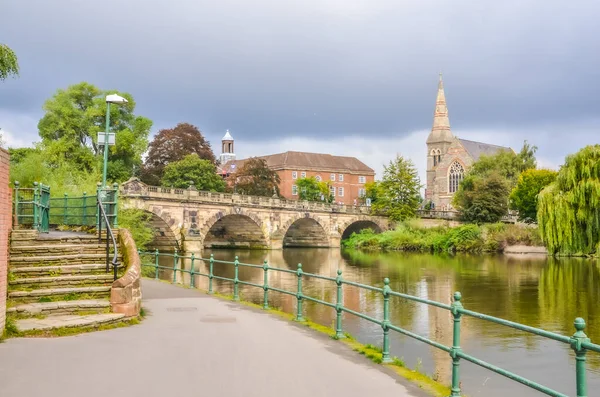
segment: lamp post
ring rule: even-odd
[[[109,139],[110,107],[110,103],[119,104],[123,104],[128,103],[128,100],[116,94],[110,94],[106,96],[107,109],[106,114],[106,124],[104,136],[103,171],[102,187],[106,188],[107,171],[108,153]]]

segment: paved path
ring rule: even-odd
[[[10,339],[0,345],[0,396],[37,397],[177,397],[181,396],[242,397],[393,396],[424,396],[412,385],[405,386],[393,375],[337,342],[300,326],[251,308],[213,298],[199,292],[143,279],[144,305],[151,313],[139,326],[53,339]]]

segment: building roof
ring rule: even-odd
[[[480,158],[481,155],[491,156],[501,151],[514,151],[510,148],[497,145],[489,144],[468,140],[462,139],[458,139],[462,145],[472,158],[476,161]]]
[[[453,138],[450,127],[448,112],[443,84],[441,72],[440,75],[438,85],[438,91],[436,99],[436,104],[434,114],[434,119],[432,129],[427,139],[427,143],[447,142],[451,142]]]
[[[337,156],[329,154],[314,153],[291,151],[287,152],[257,157],[266,160],[268,167],[276,170],[283,169],[306,170],[344,172],[370,174],[374,174],[374,170],[356,158],[355,157]],[[238,169],[243,166],[246,159],[242,159],[227,163],[223,168],[231,171],[234,164],[233,169]]]
[[[227,133],[223,136],[222,141],[230,140],[233,141],[233,139],[231,135],[230,134],[229,130],[227,128],[226,132]]]

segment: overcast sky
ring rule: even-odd
[[[297,150],[356,156],[381,174],[382,166],[398,153],[411,158],[424,176],[425,140],[431,127],[439,71],[443,72],[452,130],[458,137],[519,148],[525,138],[539,147],[538,158],[542,166],[558,167],[566,155],[600,139],[600,3],[596,0],[512,0],[496,1],[454,0],[107,0],[0,0],[0,41],[15,50],[21,66],[21,77],[0,83],[0,126],[10,146],[27,146],[38,139],[37,122],[41,118],[43,102],[59,89],[85,80],[103,89],[113,88],[132,93],[137,103],[136,113],[154,120],[153,132],[187,121],[198,126],[212,143],[217,155],[226,128],[235,138],[238,157]]]

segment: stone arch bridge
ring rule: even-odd
[[[387,217],[369,215],[369,207],[359,206],[351,206],[263,197],[199,191],[192,188],[186,189],[178,189],[149,186],[134,178],[120,186],[120,197],[125,207],[141,209],[151,214],[151,221],[155,234],[151,248],[163,251],[171,251],[175,248],[185,251],[199,251],[205,248],[245,247],[252,248],[281,249],[285,247],[339,247],[342,239],[348,237],[354,232],[369,228],[377,232],[390,229],[390,223]]]

